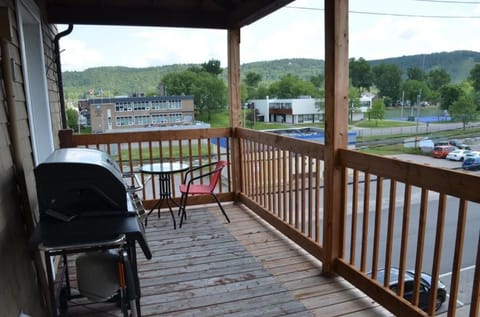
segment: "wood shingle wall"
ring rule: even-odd
[[[2,63],[0,83],[0,243],[0,316],[19,316],[21,312],[31,316],[47,316],[42,288],[39,281],[44,280],[42,267],[38,261],[34,261],[34,255],[29,248],[28,243],[30,233],[38,218],[38,209],[37,204],[31,138],[32,133],[29,123],[29,114],[27,109],[24,84],[21,48],[19,37],[16,10],[16,2],[12,0],[0,0],[0,10],[10,10],[10,24],[13,31],[11,39],[6,40],[2,39],[2,46],[7,48],[8,56],[0,56]],[[56,33],[55,26],[47,25],[43,22],[43,39],[52,121],[52,127],[55,136],[60,128],[60,105],[58,95],[53,39]],[[4,61],[7,61],[15,75],[10,77],[5,71]],[[8,94],[7,81],[11,82],[13,77],[13,98]],[[13,118],[8,106],[8,100],[15,105],[15,114]]]

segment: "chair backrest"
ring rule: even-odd
[[[210,191],[213,192],[221,176],[221,173],[224,167],[228,166],[228,162],[224,161],[218,161],[215,168],[215,173],[212,174],[210,181]]]

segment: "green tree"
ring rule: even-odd
[[[290,74],[286,74],[288,75],[283,76],[280,80],[275,82],[270,85],[269,89],[270,95],[279,98],[298,98],[299,96],[306,95],[314,97],[319,97],[320,95],[319,91],[316,88],[310,81],[302,80],[297,76]]]
[[[262,77],[259,73],[253,72],[248,72],[245,77],[244,83],[245,82],[247,86],[257,88],[262,79]]]
[[[251,98],[254,99],[265,99],[268,95],[269,97],[269,88],[265,85],[261,84],[257,89],[254,97]]]
[[[426,77],[426,75],[424,71],[421,68],[417,67],[411,67],[407,68],[407,79],[410,80],[424,81]]]
[[[203,119],[205,118],[207,122],[211,122],[211,115],[216,112],[225,108],[226,104],[227,88],[223,80],[206,72],[198,73],[198,76],[192,91],[194,98],[196,114],[198,118]]]
[[[472,82],[472,85],[475,91],[478,92],[480,91],[480,64],[476,64],[474,67],[474,68],[471,69],[469,78]]]
[[[401,78],[402,72],[399,66],[394,64],[388,64],[382,63],[372,68],[374,76],[374,83],[378,90],[381,97],[389,97],[393,100],[399,100],[400,92]]]
[[[242,87],[246,87],[246,92],[247,98],[245,99],[255,99],[257,98],[256,94],[258,87],[258,86],[262,79],[261,75],[255,72],[248,72],[245,77],[244,81],[245,85],[242,85]]]
[[[440,88],[440,108],[443,110],[448,110],[459,98],[462,94],[463,92],[462,88],[458,85],[452,84],[448,84],[443,86]]]
[[[385,116],[385,105],[383,99],[379,98],[375,98],[373,102],[372,107],[369,113],[371,119],[375,119],[376,120],[376,124],[378,127],[378,120],[383,120]]]
[[[467,124],[475,120],[477,115],[476,107],[473,99],[470,95],[462,94],[456,102],[449,108],[449,112],[453,120],[457,121],[461,121],[463,124],[463,129],[465,129]]]
[[[184,71],[174,72],[169,73],[164,76],[163,77],[159,86],[162,84],[165,86],[166,94],[169,95],[188,95],[192,94],[193,86],[197,78],[198,73],[193,71],[189,69]]]
[[[66,109],[67,123],[68,127],[78,132],[78,124],[79,114],[77,110],[73,108],[69,107]]]
[[[195,108],[196,117],[201,119],[205,118],[209,123],[211,120],[211,114],[225,107],[226,103],[226,99],[227,89],[223,80],[212,74],[205,71],[198,72],[195,70],[188,70],[169,73],[162,78],[162,83],[165,84],[168,95],[193,95]]]
[[[219,60],[212,59],[205,63],[204,63],[201,65],[202,69],[203,70],[215,76],[217,76],[223,72],[223,70],[220,65],[221,64]]]
[[[314,86],[321,90],[323,90],[324,86],[324,79],[325,81],[324,74],[319,73],[321,74],[311,76],[309,80]]]
[[[437,68],[430,71],[427,76],[427,83],[431,90],[437,91],[443,86],[449,84],[451,80],[451,76],[449,74],[445,69],[441,68]]]
[[[411,105],[417,104],[419,102],[423,100],[427,100],[430,98],[431,92],[426,83],[422,81],[414,80],[407,80],[402,83],[402,90],[404,93],[405,100],[409,100]]]
[[[364,89],[368,91],[373,83],[373,75],[371,67],[369,63],[361,57],[356,61],[355,58],[351,58],[349,62],[349,74],[351,81],[352,85],[357,88],[361,91]]]

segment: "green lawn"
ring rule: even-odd
[[[405,153],[406,154],[429,155],[424,153],[423,153],[420,148],[406,148],[401,144],[396,144],[394,145],[386,145],[376,146],[365,148],[359,149],[359,151],[366,153],[380,155],[392,155]]]
[[[370,120],[363,120],[357,123],[353,124],[354,126],[364,128],[376,128],[395,127],[410,126],[414,126],[417,124],[416,123],[408,121],[403,121],[381,120],[377,120],[374,119]]]

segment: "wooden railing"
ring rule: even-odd
[[[338,163],[344,174],[344,186],[333,190],[344,192],[343,210],[323,210],[323,172],[324,146],[320,144],[271,134],[242,129],[238,129],[237,134],[240,140],[242,165],[242,192],[239,199],[267,221],[319,259],[323,260],[323,234],[329,234],[327,225],[322,221],[326,212],[341,213],[344,230],[341,257],[335,262],[335,271],[382,305],[398,316],[434,316],[440,273],[450,272],[447,302],[442,307],[443,311],[448,306],[448,316],[454,316],[457,310],[459,293],[470,294],[470,316],[479,316],[480,266],[479,242],[479,228],[467,229],[468,220],[480,217],[479,177],[470,174],[371,155],[345,149],[340,151]],[[412,291],[404,288],[405,270],[429,273],[432,277],[430,296],[424,312],[420,307],[424,306],[418,299],[423,287],[420,282],[420,274],[416,274]],[[386,271],[385,281],[389,281],[389,271],[393,266],[400,270],[399,286],[394,293],[387,282],[379,282],[379,270]],[[473,242],[474,248],[465,251],[463,247],[466,239]],[[462,260],[471,263],[469,273],[462,270]],[[402,297],[407,292],[413,292],[411,303]],[[460,293],[460,279],[467,283]]]
[[[336,267],[337,272],[398,316],[415,315],[435,316],[435,303],[439,294],[438,283],[441,278],[446,283],[448,296],[442,310],[448,309],[448,316],[453,316],[462,303],[458,301],[460,293],[467,297],[462,301],[471,302],[469,316],[479,316],[480,260],[480,232],[478,227],[468,227],[468,222],[480,218],[480,197],[478,189],[480,178],[476,175],[448,169],[440,168],[346,150],[341,150],[339,156],[339,164],[345,168],[345,186],[349,193],[343,212],[345,216],[345,241],[342,259],[338,259]],[[418,310],[422,289],[419,273],[415,275],[413,289],[405,289],[404,284],[404,272],[409,269],[415,272],[426,272],[432,276],[430,294],[425,312]],[[396,293],[388,288],[390,267],[397,267],[400,271]],[[378,279],[379,269],[384,270],[386,276],[383,283]],[[403,293],[412,292],[411,302],[404,300]],[[464,249],[465,241],[469,241],[469,249]],[[462,270],[466,266],[469,270]],[[464,289],[459,290],[461,284]]]
[[[133,171],[139,164],[170,160],[182,160],[192,164],[209,162],[221,158],[230,161],[232,138],[238,137],[240,163],[237,170],[230,169],[219,190],[222,200],[239,200],[318,259],[323,260],[323,242],[329,231],[329,224],[322,223],[326,213],[341,213],[343,231],[340,256],[335,262],[335,272],[344,278],[398,316],[433,316],[439,280],[447,279],[441,273],[452,272],[447,284],[449,297],[443,307],[448,307],[448,316],[454,316],[459,305],[457,301],[460,294],[470,294],[469,317],[478,316],[480,307],[480,238],[478,228],[471,229],[466,225],[470,219],[479,218],[479,176],[382,157],[345,149],[339,151],[337,165],[344,173],[342,188],[332,189],[342,192],[345,198],[341,210],[324,210],[324,146],[318,143],[300,140],[274,134],[238,128],[234,133],[229,129],[194,130],[71,136],[62,139],[64,146],[84,146],[102,149],[114,155],[124,170]],[[412,302],[403,299],[405,288],[401,286],[394,291],[378,279],[379,270],[389,271],[390,267],[397,267],[402,272],[411,269],[416,272],[427,272],[433,277],[427,311],[421,310],[418,295],[421,290],[419,274],[415,275]],[[155,201],[155,187],[147,188],[143,194],[147,204]],[[232,178],[240,179],[240,190],[234,197],[232,186]],[[465,288],[460,290],[460,281],[469,278],[474,281]],[[208,202],[200,198],[189,202],[193,204]],[[461,268],[469,264],[471,277]],[[464,241],[473,241],[468,249],[464,249]],[[403,285],[403,273],[399,285]]]
[[[194,129],[190,130],[175,130],[129,133],[115,133],[80,135],[72,134],[72,130],[63,130],[60,134],[60,147],[82,147],[99,149],[108,153],[118,162],[122,172],[138,172],[141,165],[154,163],[179,161],[187,163],[191,166],[201,165],[219,160],[231,161],[231,129]],[[138,173],[144,186],[143,190],[139,194],[144,202],[144,206],[148,209],[153,207],[159,196],[159,184],[148,175]],[[233,201],[232,184],[232,172],[229,164],[218,187],[218,198],[223,201]],[[178,187],[185,174],[173,174],[171,179],[173,199],[179,200],[179,194]],[[199,204],[215,202],[211,196],[195,196],[188,199],[189,204]]]
[[[317,258],[322,260],[322,231],[321,220],[323,216],[323,145],[313,142],[286,137],[271,133],[265,133],[244,129],[237,129],[237,134],[240,140],[242,190],[239,196],[240,201],[249,207],[287,236],[299,244]]]

